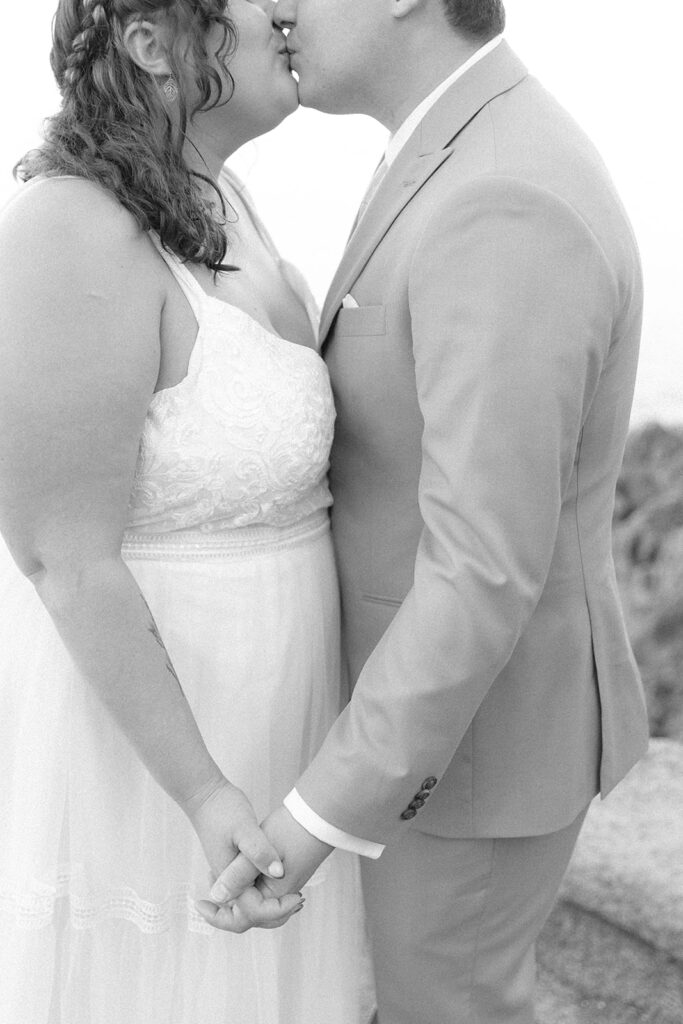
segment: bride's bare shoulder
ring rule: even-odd
[[[37,178],[19,186],[0,212],[0,248],[16,253],[41,251],[47,255],[56,250],[66,257],[70,251],[86,256],[94,251],[102,253],[104,246],[110,253],[118,247],[126,248],[136,244],[143,234],[133,216],[121,204],[114,195],[99,185],[83,178],[54,176]]]

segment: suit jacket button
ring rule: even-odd
[[[422,789],[431,790],[436,786],[438,781],[437,778],[432,776],[426,779],[422,784]]]
[[[417,796],[411,803],[409,807],[414,810],[418,810],[424,806],[425,800]]]
[[[401,815],[401,819],[405,821],[409,820],[415,817],[417,812],[411,808],[406,809]]]
[[[416,795],[416,799],[420,799],[426,801],[431,795],[431,791],[427,789],[423,789]]]

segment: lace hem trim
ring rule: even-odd
[[[19,928],[30,931],[42,929],[50,925],[62,901],[67,901],[69,921],[75,930],[91,930],[106,919],[124,920],[134,925],[144,934],[159,934],[169,930],[179,918],[184,918],[190,932],[210,934],[213,930],[195,909],[195,900],[188,885],[180,886],[159,903],[153,903],[140,897],[132,888],[124,886],[82,896],[72,891],[73,875],[64,870],[59,875],[55,886],[35,880],[21,884],[0,878],[0,914],[13,917]]]
[[[64,904],[71,926],[76,930],[92,930],[105,920],[115,919],[127,921],[146,934],[160,934],[166,932],[180,919],[184,919],[190,933],[212,934],[214,930],[195,909],[195,901],[203,897],[192,894],[192,887],[188,884],[179,885],[161,901],[156,903],[143,899],[132,887],[124,886],[96,891],[81,895],[76,891],[80,874],[78,869],[64,867],[58,871],[55,885],[51,885],[36,879],[16,880],[0,877],[0,917],[11,917],[20,929],[30,931],[39,930],[50,925]],[[330,863],[324,862],[305,886],[308,891],[326,882]]]

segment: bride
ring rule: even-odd
[[[0,1020],[23,1024],[364,1024],[371,1012],[358,867],[353,855],[336,850],[310,882],[304,913],[299,893],[276,900],[253,887],[232,907],[228,933],[211,928],[195,905],[240,850],[266,875],[281,877],[284,867],[257,822],[281,802],[315,752],[338,712],[341,692],[338,593],[329,531],[326,471],[335,415],[327,371],[316,349],[314,303],[296,271],[279,258],[239,183],[222,165],[246,141],[273,128],[297,107],[297,87],[267,0],[59,0],[51,61],[63,96],[62,110],[48,123],[44,144],[19,164],[24,183],[0,216],[0,525],[6,545],[0,559]]]

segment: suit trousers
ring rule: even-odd
[[[585,808],[572,824],[557,832],[533,837],[467,839],[438,837],[412,829],[376,861],[363,859],[363,884],[376,974],[379,1024],[534,1024],[535,942],[552,908],[586,814]]]

